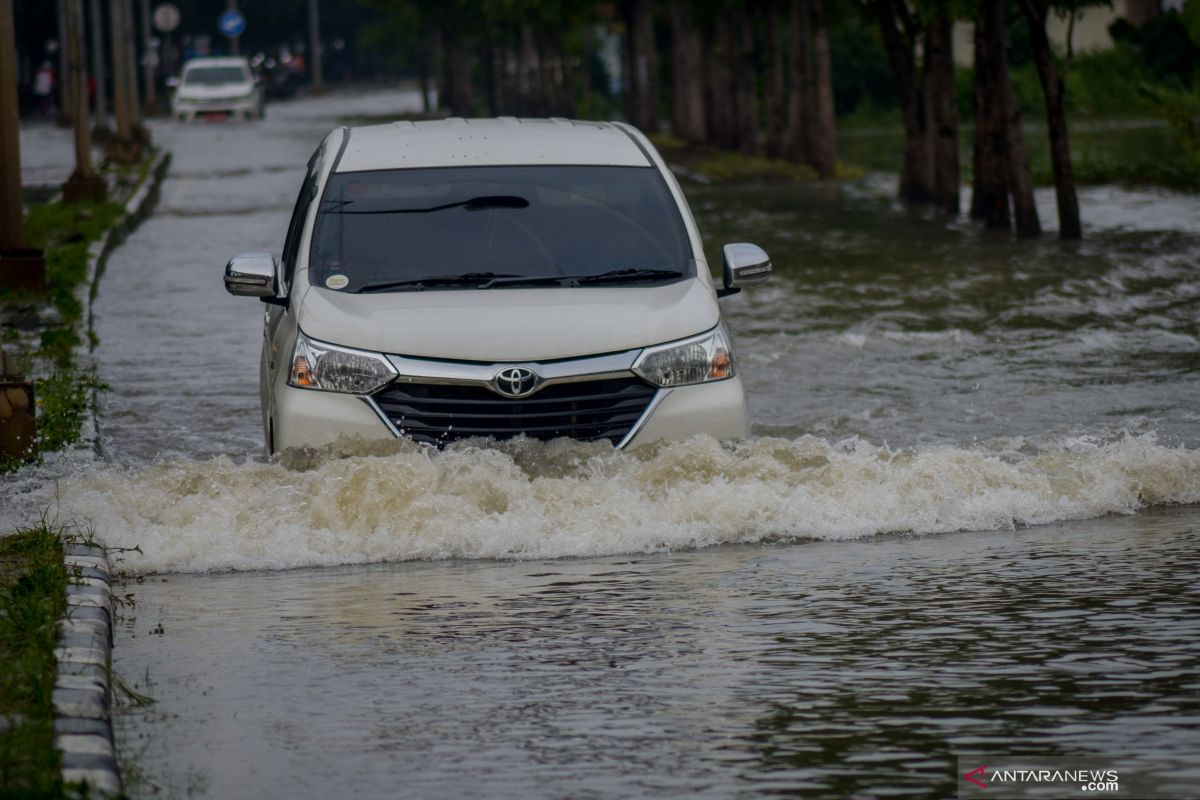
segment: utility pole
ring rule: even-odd
[[[66,0],[67,22],[68,79],[72,85],[68,94],[74,105],[70,111],[74,129],[76,167],[74,171],[63,187],[63,200],[68,203],[77,203],[87,199],[102,203],[107,194],[105,181],[96,173],[92,158],[88,115],[87,74],[84,49],[83,10],[83,0]]]
[[[96,84],[95,121],[92,132],[93,137],[99,140],[105,140],[112,135],[107,121],[109,111],[106,81],[106,72],[101,9],[101,0],[90,0],[92,69]]]
[[[324,92],[322,65],[322,55],[319,20],[318,0],[308,0],[309,33],[310,39],[309,56],[312,85],[312,94],[321,96]]]
[[[45,292],[45,262],[40,252],[25,249],[23,212],[21,190],[21,171],[17,92],[16,44],[13,0],[0,0],[0,288],[17,289],[40,293]]]
[[[108,156],[114,163],[127,164],[137,163],[141,158],[141,143],[134,138],[130,109],[129,82],[129,61],[124,50],[124,2],[120,0],[110,0],[110,30],[113,70],[114,104],[116,131],[108,144]]]
[[[141,0],[140,4],[142,21],[143,47],[143,61],[144,81],[146,94],[144,110],[146,116],[153,116],[158,114],[156,78],[158,59],[153,46],[153,38],[149,0]]]

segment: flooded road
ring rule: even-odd
[[[715,263],[722,241],[755,240],[772,254],[777,276],[769,286],[725,301],[755,419],[755,439],[731,446],[703,438],[621,454],[604,447],[528,442],[434,452],[401,442],[298,454],[264,463],[256,386],[262,307],[224,293],[219,270],[238,251],[278,251],[306,158],[342,117],[414,108],[416,96],[390,94],[273,106],[264,124],[161,126],[155,135],[176,154],[158,213],[112,256],[96,304],[105,454],[111,463],[30,496],[95,529],[111,545],[141,549],[124,555],[133,601],[116,643],[116,671],[156,703],[124,709],[118,723],[135,795],[263,796],[570,797],[948,796],[957,755],[1097,756],[1149,774],[1160,797],[1195,797],[1200,750],[1200,569],[1200,368],[1200,201],[1193,197],[1105,188],[1084,190],[1085,242],[1010,243],[965,224],[918,217],[894,206],[888,178],[831,186],[685,186]]]

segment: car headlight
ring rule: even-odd
[[[398,373],[392,365],[380,354],[348,348],[315,341],[298,332],[293,354],[288,385],[292,387],[357,394],[369,394],[390,382]]]
[[[686,340],[645,349],[633,366],[633,371],[642,378],[660,387],[670,387],[690,385],[733,378],[735,374],[735,357],[727,335],[719,325],[715,330]]]

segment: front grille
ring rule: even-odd
[[[507,399],[482,386],[408,383],[393,383],[371,396],[378,407],[400,433],[420,442],[443,444],[470,437],[510,438],[521,434],[542,440],[566,437],[585,441],[606,440],[619,444],[645,412],[656,392],[654,387],[637,378],[616,378],[549,385],[525,399]]]

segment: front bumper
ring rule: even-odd
[[[257,113],[259,105],[258,96],[252,95],[248,97],[210,100],[197,100],[193,101],[176,99],[173,103],[172,110],[176,117],[185,117],[193,118],[198,115],[227,113],[232,115],[251,116]]]
[[[744,438],[749,434],[749,425],[741,377],[703,384],[659,390],[640,419],[620,446],[627,448],[662,440],[677,440],[700,434],[707,434],[721,439]],[[343,437],[359,437],[367,439],[393,439],[398,435],[369,397],[301,389],[284,385],[275,387],[274,442],[276,450],[306,446],[315,447],[330,444]]]

